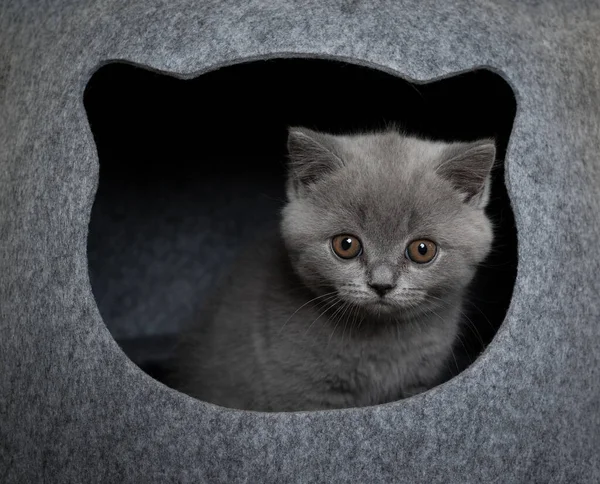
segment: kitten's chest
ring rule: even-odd
[[[453,331],[448,319],[443,322],[438,318],[424,319],[415,324],[396,325],[374,330],[368,335],[365,329],[361,334],[358,327],[351,333],[350,325],[324,319],[321,312],[312,314],[310,310],[296,312],[299,317],[288,319],[286,344],[277,351],[278,362],[284,361],[285,375],[298,374],[308,387],[316,390],[314,398],[325,402],[325,406],[333,408],[371,405],[400,399],[429,387],[443,365],[452,341]]]
[[[417,348],[396,339],[390,337],[374,341],[355,341],[339,344],[330,370],[329,381],[332,390],[345,394],[354,400],[355,404],[366,405],[401,398],[407,388],[417,384],[420,355]]]

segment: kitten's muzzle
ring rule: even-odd
[[[383,297],[392,290],[396,287],[396,285],[391,283],[369,283],[368,285],[375,293],[381,297]]]
[[[393,270],[387,264],[381,264],[376,266],[371,270],[368,285],[373,291],[381,297],[383,297],[397,286]]]

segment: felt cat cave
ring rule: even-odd
[[[41,7],[24,1],[2,6],[0,23],[0,481],[7,482],[389,481],[426,482],[596,482],[600,477],[600,393],[599,254],[600,173],[596,144],[600,115],[599,8],[587,2],[505,3],[356,2],[260,3],[131,2],[124,4],[54,1]],[[285,163],[285,126],[303,125],[340,132],[413,120],[412,129],[441,137],[473,137],[477,128],[502,140],[504,152],[496,206],[506,243],[498,251],[507,273],[495,272],[500,297],[485,309],[499,328],[487,347],[463,372],[423,395],[381,406],[323,412],[273,413],[240,412],[209,405],[169,388],[140,369],[146,362],[159,362],[168,356],[168,340],[197,308],[216,275],[228,265],[245,238],[276,218]],[[397,114],[402,106],[413,116]]]

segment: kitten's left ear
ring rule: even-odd
[[[344,165],[341,159],[336,153],[335,145],[333,136],[317,132],[304,128],[293,127],[289,129],[288,141],[289,163],[289,177],[290,187],[300,190],[309,186],[324,178]]]
[[[436,170],[439,175],[449,180],[460,193],[464,194],[464,202],[482,209],[489,201],[490,181],[490,174],[495,161],[496,151],[494,140],[490,139],[486,139],[468,143],[453,143],[446,149]]]

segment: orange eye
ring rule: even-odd
[[[435,256],[437,252],[437,248],[436,244],[432,241],[425,239],[419,239],[421,240],[416,240],[410,243],[406,249],[406,256],[412,261],[419,264],[424,264],[430,262]]]
[[[362,246],[358,238],[351,235],[344,234],[333,237],[332,242],[332,248],[336,255],[343,259],[350,259],[354,258],[358,256],[362,253]]]

